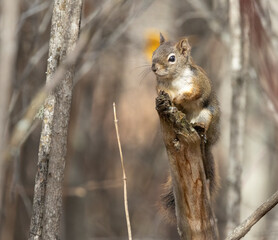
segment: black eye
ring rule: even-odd
[[[171,55],[170,57],[169,55],[168,61],[171,62],[175,62],[175,55]]]

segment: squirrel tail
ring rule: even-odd
[[[212,198],[215,196],[219,188],[219,178],[217,164],[215,163],[213,155],[211,151],[211,145],[205,144],[203,150],[204,152],[203,157],[204,155],[203,162],[203,163],[205,170],[206,177],[209,181],[210,194]]]
[[[176,219],[175,210],[175,200],[173,191],[172,182],[170,175],[169,174],[168,181],[164,184],[163,189],[164,187],[163,193],[160,198],[160,200],[159,205],[161,214],[165,219],[166,221],[171,223],[175,223]]]

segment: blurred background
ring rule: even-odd
[[[166,152],[163,144],[158,116],[155,109],[155,76],[150,70],[152,51],[157,47],[160,31],[169,40],[176,41],[184,36],[190,36],[192,47],[192,56],[196,63],[205,69],[216,90],[222,110],[221,131],[221,138],[213,150],[215,158],[218,163],[222,186],[215,202],[215,207],[221,238],[226,220],[225,178],[227,173],[229,155],[231,104],[231,92],[232,94],[228,2],[224,0],[159,0],[129,1],[119,5],[117,0],[84,0],[82,22],[82,27],[95,12],[100,11],[96,21],[93,39],[76,67],[75,84],[68,138],[68,149],[64,184],[63,239],[106,240],[127,239],[127,230],[124,210],[122,172],[114,125],[112,102],[116,103],[119,128],[127,176],[129,210],[133,237],[137,239],[178,239],[176,226],[166,222],[159,211],[159,201],[163,183],[167,180],[168,168]],[[242,221],[278,188],[277,139],[277,93],[278,2],[269,0],[246,0],[250,23],[250,60],[247,81],[245,126],[244,139],[244,160],[242,164],[242,188],[241,215]],[[21,0],[19,8],[17,54],[10,97],[9,120],[9,132],[22,117],[38,89],[45,84],[45,79],[52,9],[52,1],[42,0]],[[10,239],[19,240],[28,238],[32,205],[35,174],[36,174],[41,123],[39,122],[20,149],[20,154],[9,163],[7,169],[4,208],[1,230],[9,233]],[[273,209],[251,231],[244,239],[278,239],[278,209]],[[118,7],[104,8],[105,4],[114,4]]]

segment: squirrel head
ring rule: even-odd
[[[191,63],[191,59],[190,52],[191,48],[189,44],[187,37],[182,39],[177,43],[167,42],[160,32],[160,46],[153,52],[152,61],[152,70],[156,75],[160,79],[170,80],[176,77],[181,74],[186,65]]]

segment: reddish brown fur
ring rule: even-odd
[[[203,69],[194,63],[190,54],[191,48],[186,38],[181,40],[177,43],[166,42],[163,36],[160,38],[163,39],[159,48],[154,52],[152,68],[157,77],[157,91],[164,91],[168,93],[175,106],[181,111],[186,114],[187,120],[194,126],[197,131],[201,130],[200,134],[203,138],[204,143],[202,151],[203,157],[203,162],[210,189],[210,192],[213,199],[219,184],[219,179],[216,165],[211,152],[212,145],[217,141],[219,134],[219,127],[220,111],[217,99],[212,89],[211,83]],[[168,219],[173,222],[175,218],[175,204],[172,189],[172,182],[170,176],[164,187],[166,189],[162,196],[162,212],[167,213]],[[184,79],[186,84],[189,84],[187,90],[181,94],[180,89],[176,89],[172,84],[175,79]],[[170,62],[167,58],[172,54],[174,54],[176,59],[175,62]],[[187,75],[182,75],[186,68],[188,72]],[[187,83],[186,77],[189,78]]]

